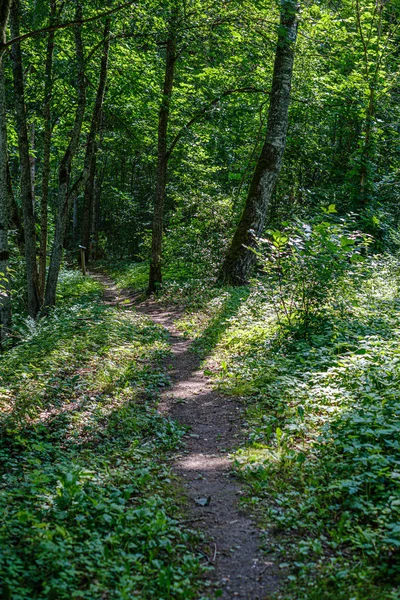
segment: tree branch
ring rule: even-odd
[[[91,17],[84,19],[71,21],[66,23],[52,25],[33,31],[15,37],[4,43],[0,43],[0,53],[10,46],[14,44],[43,33],[59,30],[75,26],[81,26],[87,23],[92,22],[115,13],[135,4],[134,0],[130,0],[130,1]]]

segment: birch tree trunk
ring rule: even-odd
[[[76,55],[78,72],[77,77],[77,92],[78,96],[74,123],[68,146],[60,163],[58,174],[58,194],[57,211],[54,237],[50,262],[47,279],[45,294],[44,306],[49,307],[54,305],[56,300],[56,289],[62,260],[63,246],[69,210],[69,185],[73,158],[76,153],[79,143],[85,109],[86,99],[86,87],[84,71],[84,52],[81,33],[81,25],[76,25],[74,28]],[[82,8],[80,4],[77,4],[75,19],[78,23],[82,21]]]
[[[50,160],[52,129],[51,116],[51,104],[53,85],[53,63],[54,41],[55,31],[50,31],[48,35],[46,52],[45,75],[44,108],[43,106],[44,128],[43,155],[42,186],[42,190],[40,206],[40,239],[39,262],[39,288],[42,304],[44,299],[46,272],[47,239],[48,235],[48,201],[49,189],[50,167]],[[56,12],[56,4],[55,0],[51,0],[50,5],[50,25],[54,25]]]
[[[3,52],[0,48],[0,273],[2,278],[0,281],[0,348],[3,344],[9,331],[11,324],[11,312],[10,281],[8,267],[9,256],[8,241],[8,232],[10,216],[9,197],[7,179],[7,166],[8,162],[7,151],[6,105],[5,94],[5,83],[3,65]],[[0,42],[5,44],[6,38],[6,30],[9,14],[10,4],[10,0],[4,0],[0,6]]]
[[[32,191],[31,164],[28,137],[25,104],[22,58],[20,43],[16,42],[12,47],[12,64],[15,99],[15,110],[18,138],[18,143],[20,166],[21,201],[23,214],[25,238],[25,255],[28,303],[28,312],[31,317],[36,318],[41,307],[39,291],[38,275],[36,255],[36,231]],[[10,25],[12,37],[18,37],[20,33],[19,28],[20,5],[18,0],[13,0],[10,13]]]
[[[175,66],[177,58],[176,47],[176,38],[174,33],[172,33],[166,43],[166,61],[163,94],[159,112],[158,129],[158,152],[155,196],[153,217],[151,258],[148,289],[146,293],[150,294],[156,291],[162,282],[161,256],[162,252],[163,223],[164,217],[164,207],[166,191],[168,158],[167,137],[169,114],[171,100],[173,87]]]
[[[297,0],[282,0],[280,22],[275,58],[266,135],[266,139],[256,166],[243,212],[220,272],[220,281],[234,285],[241,285],[247,282],[251,268],[255,260],[255,253],[250,249],[255,247],[257,238],[264,230],[268,208],[272,197],[281,168],[286,141],[288,122],[288,115],[298,22],[298,7]]]

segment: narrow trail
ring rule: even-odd
[[[193,527],[203,532],[208,546],[207,560],[215,568],[209,577],[222,591],[222,599],[227,600],[233,598],[243,600],[268,600],[273,592],[279,590],[281,579],[278,569],[271,558],[260,551],[259,531],[249,516],[240,509],[239,500],[242,492],[240,484],[232,475],[232,462],[227,454],[238,446],[241,436],[242,407],[237,401],[218,394],[213,388],[211,380],[201,371],[199,358],[190,350],[191,342],[180,334],[174,324],[180,313],[172,308],[166,309],[151,301],[139,302],[134,294],[118,291],[112,280],[103,274],[94,275],[105,287],[104,301],[111,305],[120,304],[127,308],[134,306],[135,310],[149,317],[168,331],[172,354],[172,369],[169,373],[173,382],[172,386],[162,391],[160,396],[159,411],[189,428],[184,451],[174,458],[173,468],[183,482],[188,499],[188,517]]]

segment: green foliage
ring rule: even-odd
[[[181,261],[179,255],[172,259],[172,264],[167,264],[164,271],[162,288],[158,292],[154,300],[159,302],[177,305],[183,308],[187,308],[200,310],[211,300],[219,296],[219,291],[213,286],[216,276],[207,269],[206,261],[197,263],[194,273],[190,268],[191,263],[187,264]],[[119,289],[127,289],[144,294],[148,283],[148,263],[133,263],[126,261],[109,261],[97,263],[112,277]],[[195,260],[196,252],[189,249],[189,245],[182,250],[192,253],[192,260]]]
[[[139,263],[127,261],[108,261],[106,262],[99,262],[97,263],[103,271],[110,275],[119,289],[138,291],[145,291],[148,281],[148,262],[143,262]]]
[[[211,189],[209,195],[205,193],[206,184],[205,182],[201,193],[194,194],[188,198],[184,197],[179,198],[179,203],[174,213],[169,219],[163,259],[165,277],[167,281],[187,282],[191,280],[196,281],[203,287],[215,282],[222,254],[226,246],[226,230],[230,227],[231,203],[230,198],[218,196],[217,190]]]
[[[220,261],[242,208],[255,163],[262,146],[268,113],[279,4],[268,0],[237,0],[215,3],[146,0],[112,13],[108,81],[97,143],[95,189],[96,252],[119,287],[143,291],[147,285],[152,213],[156,182],[158,112],[162,101],[166,39],[172,26],[176,32],[177,56],[167,135],[168,159],[162,289],[155,300],[189,309],[177,326],[195,339],[194,348],[203,358],[223,391],[248,399],[249,443],[237,456],[238,468],[249,487],[248,504],[257,507],[270,541],[290,569],[287,598],[385,600],[399,598],[399,448],[398,263],[389,257],[367,258],[370,238],[357,232],[358,228],[374,237],[373,252],[399,247],[399,3],[371,0],[303,3],[293,79],[287,146],[282,170],[268,218],[270,231],[258,252],[262,271],[250,288],[214,288]],[[99,304],[100,285],[67,270],[61,274],[57,308],[37,323],[26,317],[26,284],[20,250],[11,243],[13,328],[8,349],[0,357],[0,471],[0,595],[17,600],[36,598],[196,598],[200,569],[191,548],[192,533],[179,527],[165,457],[180,441],[182,429],[156,414],[155,405],[159,385],[169,384],[160,362],[169,352],[164,332],[140,316]],[[55,30],[51,104],[51,170],[49,202],[49,239],[51,243],[57,209],[57,167],[68,144],[76,106],[76,75],[73,27]],[[22,40],[22,47],[31,166],[35,173],[35,214],[39,217],[43,183],[45,57],[47,33]],[[72,165],[71,188],[81,175],[97,84],[104,20],[94,20],[83,25],[87,103],[79,148]],[[20,206],[20,168],[9,51],[4,55],[9,160],[16,205]],[[49,2],[21,0],[21,33],[48,27]],[[82,189],[74,202],[74,216],[65,238],[74,261],[83,215]],[[66,23],[73,19],[74,3],[57,2],[57,22]],[[118,4],[84,1],[85,18]],[[330,207],[317,218],[322,202]],[[353,220],[340,218],[353,210]]]
[[[334,205],[330,205],[325,211],[325,218],[315,218],[306,223],[299,221],[287,226],[281,231],[268,231],[269,238],[259,240],[262,249],[255,250],[265,276],[262,280],[255,282],[260,294],[270,295],[273,289],[273,300],[278,322],[281,327],[298,325],[307,332],[313,320],[324,315],[326,305],[337,288],[339,278],[352,269],[353,265],[363,260],[365,252],[371,242],[370,236],[350,228],[351,222],[342,218],[328,221],[329,216],[336,211]]]
[[[100,285],[75,273],[64,272],[59,291],[60,305],[37,324],[25,324],[24,341],[1,356],[1,388],[0,455],[1,471],[0,502],[0,565],[1,597],[16,600],[39,598],[102,598],[106,596],[122,598],[195,598],[201,568],[191,549],[195,534],[180,525],[171,484],[171,474],[165,462],[166,455],[178,445],[184,430],[171,421],[157,414],[155,401],[159,386],[169,383],[161,363],[169,352],[164,331],[140,315],[97,303]]]
[[[185,334],[194,339],[192,347],[195,352],[204,358],[211,354],[215,347],[223,336],[231,318],[237,314],[241,305],[246,299],[250,293],[248,288],[244,287],[242,288],[225,288],[223,292],[214,290],[213,297],[210,292],[207,296],[203,295],[200,303],[198,298],[190,304],[191,312],[195,307],[198,312],[192,312],[181,318],[178,324],[178,328]]]
[[[232,313],[217,326],[218,334],[208,347],[208,354],[217,343],[208,363],[208,374],[215,376],[219,389],[229,395],[237,395],[246,402],[248,443],[236,453],[236,468],[249,489],[244,503],[256,510],[265,532],[265,552],[273,552],[289,576],[278,597],[308,600],[331,599],[384,600],[397,598],[400,590],[399,552],[400,542],[400,491],[399,487],[400,445],[399,358],[397,334],[399,328],[398,293],[400,286],[398,260],[389,256],[365,260],[356,278],[350,270],[335,278],[335,293],[324,301],[324,316],[306,338],[298,336],[297,324],[286,327],[284,337],[280,333],[273,299],[253,288],[246,300],[245,294]],[[199,313],[186,317],[180,325],[202,337],[223,311],[227,291],[220,291],[219,296]]]

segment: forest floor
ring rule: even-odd
[[[66,268],[60,275],[56,308],[37,322],[27,319],[23,310],[14,313],[14,336],[18,341],[0,355],[0,597],[15,600],[51,599],[208,600],[215,598],[307,600],[398,600],[400,596],[400,392],[400,271],[398,257],[374,257],[335,285],[335,293],[306,334],[299,326],[279,327],[270,284],[228,288],[200,279],[167,279],[157,298],[145,300],[144,292],[147,264],[104,264],[89,278]]]
[[[173,349],[176,345],[175,371],[181,371],[172,388],[162,393],[161,405],[172,418],[194,427],[187,449],[190,458],[182,456],[175,465],[188,481],[188,496],[209,497],[201,478],[192,480],[202,469],[186,469],[202,454],[226,457],[225,448],[232,459],[214,475],[237,486],[240,507],[255,515],[261,535],[262,553],[258,556],[263,572],[266,597],[302,600],[395,600],[399,599],[400,497],[399,476],[400,370],[398,338],[400,327],[400,274],[398,256],[374,256],[335,282],[335,289],[306,330],[300,322],[278,323],[275,289],[269,280],[237,288],[217,286],[205,277],[189,278],[170,271],[155,302],[141,307],[149,316],[158,314],[169,329]],[[117,289],[144,290],[147,274],[146,263],[104,264],[104,270],[116,283]],[[204,418],[201,404],[211,398],[210,413],[220,410],[219,401],[225,406],[219,415],[223,424],[237,414],[229,443],[214,438],[208,431],[208,424],[219,416]],[[242,548],[233,553],[232,569],[243,558],[251,566]],[[199,521],[209,539],[214,533],[210,521]],[[234,517],[227,521],[236,521],[237,505],[233,499]],[[224,569],[223,552],[217,557]],[[185,394],[193,382],[192,394]],[[198,395],[200,403],[192,401]]]
[[[234,473],[230,453],[236,450],[242,440],[243,406],[235,399],[219,393],[213,389],[212,381],[200,366],[200,358],[191,348],[192,342],[176,328],[175,323],[183,315],[174,307],[166,307],[150,300],[139,302],[137,294],[117,288],[112,279],[103,273],[95,273],[93,277],[105,287],[104,301],[111,306],[124,306],[126,310],[134,306],[135,310],[150,317],[152,321],[166,329],[172,356],[165,365],[173,383],[161,391],[158,407],[159,414],[172,418],[187,429],[184,449],[173,457],[173,468],[183,485],[182,489],[186,495],[185,508],[188,523],[202,532],[207,550],[204,554],[207,561],[214,569],[207,575],[220,597],[224,599],[237,598],[243,600],[265,600],[278,590],[283,576],[272,555],[261,552],[260,531],[249,514],[240,508],[239,503],[243,490]]]

